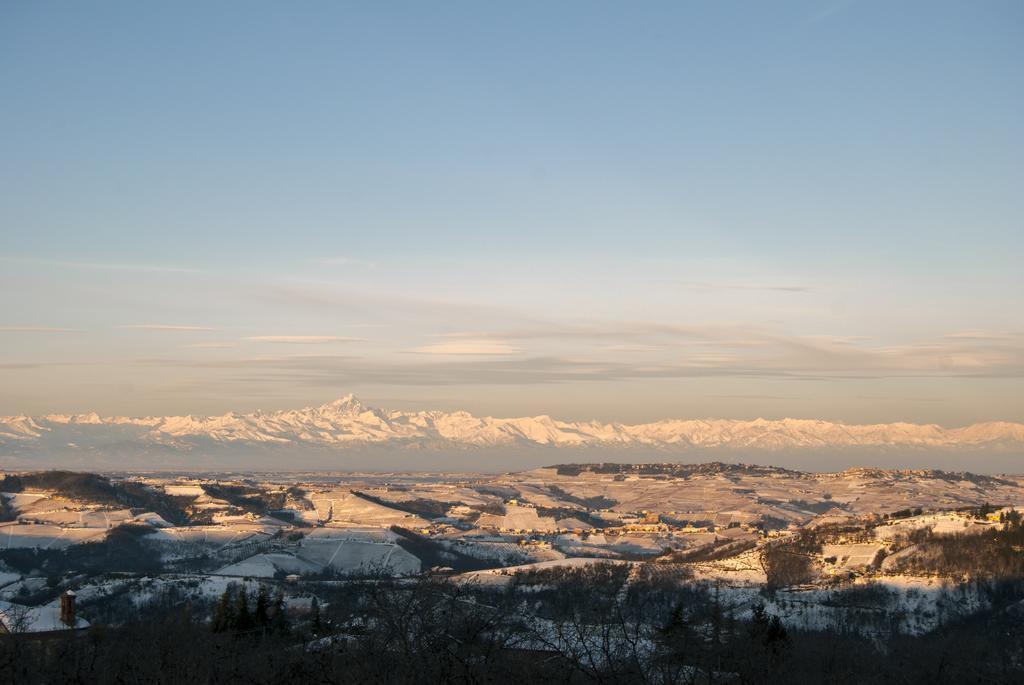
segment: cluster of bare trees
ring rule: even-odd
[[[914,531],[899,541],[902,545],[917,545],[916,553],[902,558],[895,569],[901,572],[943,576],[958,579],[967,577],[1003,581],[1024,580],[1024,529],[1019,512],[1009,511],[1003,518],[1003,528],[973,533],[937,534],[926,528]]]
[[[791,550],[783,546],[766,546],[762,551],[760,558],[762,568],[766,575],[768,588],[772,589],[809,583],[815,578],[815,574],[813,558],[808,554]]]
[[[20,634],[0,637],[0,682],[35,683],[85,682],[112,683],[244,682],[389,683],[561,682],[568,683],[750,683],[1021,682],[1024,678],[1024,624],[1005,611],[946,625],[937,633],[922,637],[894,636],[883,644],[865,635],[806,632],[787,627],[760,606],[730,604],[726,592],[696,584],[681,585],[672,568],[629,572],[625,566],[614,569],[588,569],[551,573],[497,588],[428,577],[412,581],[375,578],[343,583],[311,584],[323,601],[318,612],[294,618],[287,630],[272,627],[284,608],[274,593],[249,595],[236,588],[216,602],[193,602],[180,595],[144,607],[118,625],[98,624],[84,634],[36,637]],[[1003,608],[1021,600],[1024,587],[1004,587]]]

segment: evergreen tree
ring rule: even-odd
[[[314,596],[312,599],[310,609],[310,621],[311,629],[314,635],[320,635],[323,631],[319,606],[318,599]]]
[[[749,650],[748,658],[753,660],[766,659],[768,663],[761,666],[777,667],[784,657],[789,645],[789,639],[788,634],[779,617],[768,612],[762,604],[757,604],[752,609],[752,618],[748,627],[749,645]]]
[[[248,600],[248,595],[244,588],[240,588],[237,600],[235,604],[235,612],[234,629],[237,631],[245,631],[250,630],[253,626],[253,619],[249,609]]]
[[[773,615],[770,620],[765,636],[766,641],[776,652],[788,644],[789,639],[788,634],[778,615]]]
[[[669,620],[657,633],[659,640],[671,658],[682,663],[689,655],[694,642],[694,637],[692,629],[687,620],[684,604],[680,602],[675,607]]]
[[[272,625],[274,632],[278,634],[287,634],[290,628],[285,610],[284,596],[283,591],[279,589],[275,597],[273,606]]]
[[[222,632],[233,628],[235,620],[234,613],[233,590],[233,586],[229,585],[222,594],[219,599],[215,612],[211,629],[215,632]]]
[[[768,613],[763,604],[757,603],[752,607],[751,620],[749,630],[751,637],[760,638],[768,632],[771,621],[772,615]]]
[[[256,626],[260,628],[264,628],[268,626],[269,622],[268,607],[269,609],[269,599],[267,591],[265,587],[261,585],[257,596],[254,613],[254,621]]]

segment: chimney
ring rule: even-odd
[[[75,603],[76,599],[76,595],[73,591],[69,590],[61,595],[61,622],[71,628],[75,628],[77,625],[76,608]]]

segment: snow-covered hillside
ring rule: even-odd
[[[298,446],[324,448],[382,445],[416,448],[487,447],[519,447],[532,446],[618,448],[641,447],[676,450],[715,448],[774,451],[795,449],[864,447],[895,448],[1024,447],[1024,425],[1004,422],[981,423],[959,428],[904,423],[857,425],[798,419],[738,421],[721,419],[661,421],[636,425],[614,423],[558,421],[547,416],[512,418],[477,417],[466,412],[421,411],[417,412],[389,411],[367,406],[351,395],[320,406],[272,412],[228,413],[221,416],[117,417],[100,417],[95,414],[0,417],[0,450],[17,452],[43,447],[95,449],[110,445],[188,449],[221,445]]]

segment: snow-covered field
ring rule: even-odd
[[[460,582],[467,582],[490,586],[501,586],[512,582],[516,574],[524,572],[560,568],[579,568],[597,564],[628,564],[633,563],[620,560],[613,560],[598,558],[573,557],[491,569],[464,573],[457,576],[456,580]]]
[[[0,549],[32,548],[47,549],[59,549],[68,547],[72,545],[103,538],[107,528],[66,528],[53,525],[22,525],[14,524],[0,527]]]
[[[887,631],[924,632],[950,618],[985,609],[985,600],[974,586],[942,579],[895,575],[926,554],[922,535],[972,535],[1003,528],[998,511],[980,505],[989,501],[1005,507],[1022,500],[1020,481],[935,472],[898,472],[860,469],[830,474],[809,474],[764,467],[652,465],[645,470],[615,466],[602,468],[547,468],[497,477],[390,474],[320,478],[314,474],[201,481],[222,487],[213,498],[196,478],[148,476],[134,480],[150,488],[150,497],[137,500],[162,512],[107,503],[76,500],[59,491],[30,490],[2,494],[10,520],[0,523],[0,552],[18,552],[19,569],[31,565],[32,554],[52,554],[82,543],[113,541],[102,555],[150,553],[167,573],[144,581],[135,576],[75,579],[84,599],[130,586],[142,599],[173,585],[195,592],[220,592],[232,579],[276,582],[293,575],[314,582],[357,582],[362,575],[382,573],[406,578],[431,570],[484,586],[503,586],[524,571],[605,563],[684,569],[672,582],[705,585],[729,598],[732,610],[741,615],[760,602],[789,625],[819,629],[855,629],[884,635]],[[766,594],[765,548],[798,539],[805,528],[827,537],[807,556],[807,579]],[[42,566],[22,571],[0,564],[0,597],[46,596],[51,580]]]
[[[315,508],[319,520],[335,526],[381,526],[400,525],[406,527],[421,527],[429,525],[429,521],[420,517],[369,501],[352,493],[346,489],[316,491],[309,496]]]
[[[320,528],[309,532],[300,542],[298,556],[321,567],[327,567],[341,573],[355,573],[388,570],[397,576],[420,572],[420,560],[403,549],[395,542],[397,536],[385,529],[347,528],[338,529]]]

